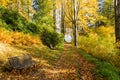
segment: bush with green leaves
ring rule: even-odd
[[[40,32],[40,30],[38,26],[37,24],[36,26],[36,24],[32,22],[28,24],[26,29],[28,33],[36,34]]]
[[[16,11],[8,10],[10,9],[5,9],[4,7],[0,7],[0,26],[6,28],[7,30],[14,31],[22,32],[26,33],[30,33],[34,34],[39,33],[39,28],[35,23],[31,22],[30,22],[27,20]]]
[[[9,26],[6,27],[5,25],[4,27],[10,30],[17,31],[25,31],[25,29],[27,25],[27,23],[28,23],[26,19],[20,15],[17,11],[14,11],[6,9],[2,8],[4,9],[0,9],[0,15],[1,13],[0,17],[3,21],[4,22]]]
[[[54,48],[58,45],[63,43],[64,40],[63,37],[64,39],[63,35],[58,33],[54,31],[46,30],[46,29],[42,32],[41,37],[41,39],[44,45],[48,46],[50,48]]]

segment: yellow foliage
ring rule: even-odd
[[[0,36],[0,41],[1,41],[5,43],[12,44],[16,44],[27,45],[27,46],[35,44],[41,45],[42,44],[40,39],[39,36],[35,35],[36,36],[32,36],[29,34],[25,34],[21,32],[11,32],[7,31],[4,29],[0,29],[0,33],[1,31]]]
[[[11,0],[0,0],[0,5],[4,6],[5,8],[7,6],[10,1]]]
[[[114,31],[114,27],[112,26],[107,27],[103,26],[102,26],[98,28],[97,27],[95,31],[99,34],[104,34],[105,35],[112,34],[116,33]]]
[[[94,29],[90,34],[89,32],[89,36],[79,36],[79,47],[85,50],[86,52],[91,54],[96,57],[101,59],[106,60],[118,66],[120,66],[120,62],[119,64],[120,59],[119,55],[115,47],[115,38],[114,34],[115,36],[114,31],[114,27],[111,26],[107,27],[101,26],[103,27],[96,28],[94,32]],[[118,45],[119,47],[120,43],[119,41],[116,45]]]
[[[26,53],[28,53],[24,50],[22,50],[18,48],[12,47],[11,45],[1,42],[0,43],[0,60],[2,63],[6,63],[7,62],[9,57],[18,56],[22,55]],[[1,62],[0,65],[1,67]]]

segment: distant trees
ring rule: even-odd
[[[28,20],[30,19],[30,14],[34,14],[35,12],[32,6],[33,0],[0,0],[0,4],[10,10],[18,11],[19,13],[20,14]]]
[[[65,2],[64,5],[64,10],[65,8],[64,13],[64,23],[68,24],[66,25],[73,28],[74,44],[76,46],[78,46],[78,33],[77,29],[78,29],[77,23],[78,19],[79,8],[80,8],[79,0],[69,0]]]
[[[113,21],[114,23],[114,0],[104,0],[101,4],[101,6],[99,3],[99,7],[102,9],[99,9],[99,23],[100,21],[99,26],[102,25],[106,26],[107,25],[114,25]]]
[[[53,29],[54,26],[52,14],[53,10],[53,0],[36,0],[38,1],[34,2],[34,7],[36,12],[35,13],[33,16],[33,22],[35,22],[37,24],[41,31],[44,29],[42,28],[46,28]]]
[[[19,12],[19,14],[20,14],[24,17],[29,21],[31,20],[31,17],[29,16],[32,16],[33,21],[41,31],[43,27],[45,28],[54,29],[55,31],[56,25],[56,20],[59,19],[60,19],[59,25],[61,28],[61,32],[65,34],[65,27],[69,27],[73,29],[74,43],[75,46],[78,46],[78,35],[80,31],[80,30],[87,34],[90,32],[89,29],[89,27],[95,26],[96,22],[101,20],[102,21],[111,24],[113,20],[112,19],[114,18],[113,9],[113,0],[104,0],[103,8],[102,8],[100,13],[98,12],[99,10],[99,4],[98,0],[0,0],[0,4],[7,8],[7,9],[11,10],[15,10]],[[120,38],[120,32],[119,34],[120,29],[119,24],[120,26],[119,19],[120,21],[119,17],[120,13],[119,6],[120,5],[119,2],[120,2],[119,0],[115,0],[115,22],[116,28],[116,40],[118,41]],[[57,17],[57,15],[60,15],[60,17]],[[59,8],[59,9],[57,12],[57,8]]]
[[[98,1],[96,0],[90,0],[92,1],[88,0],[67,0],[65,3],[65,8],[64,6],[65,12],[65,22],[67,27],[72,27],[73,29],[74,43],[76,47],[78,43],[77,44],[78,29],[82,29],[85,33],[86,34],[90,33],[89,32],[89,28],[90,26],[94,26],[94,25],[96,21],[97,19],[98,21]]]

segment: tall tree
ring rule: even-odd
[[[77,48],[78,46],[78,37],[77,24],[78,11],[77,8],[77,1],[75,0],[73,0],[74,13],[72,14],[74,14],[73,18],[73,22],[74,34],[74,44]]]
[[[65,19],[66,17],[65,21],[66,19],[66,22],[70,23],[68,22],[72,23],[69,25],[71,25],[73,29],[74,43],[75,46],[78,47],[78,16],[79,18],[78,14],[80,11],[80,1],[78,0],[69,0],[66,4]]]
[[[119,42],[120,40],[120,0],[114,0],[115,13],[115,30],[116,42]]]
[[[64,6],[65,10],[65,22],[67,27],[72,27],[73,25],[74,30],[73,28],[74,32],[73,30],[74,34],[73,33],[74,38],[74,42],[76,46],[77,43],[75,43],[77,39],[77,32],[75,31],[78,31],[79,33],[80,29],[86,33],[87,35],[89,32],[89,27],[87,26],[93,26],[95,23],[97,19],[98,15],[98,0],[74,0],[76,1],[72,0],[67,0],[66,4],[65,2],[65,8]],[[78,28],[79,30],[76,29]]]
[[[64,35],[65,33],[65,22],[64,24],[65,19],[64,10],[65,2],[62,0],[61,3],[61,28],[62,30],[61,31]]]
[[[56,30],[56,0],[53,0],[53,14],[54,26],[54,30]]]

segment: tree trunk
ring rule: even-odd
[[[54,25],[54,29],[56,32],[56,0],[53,0],[53,15]]]
[[[64,19],[65,18],[64,11],[64,1],[62,1],[61,4],[61,31],[64,35],[65,34],[65,30]]]
[[[74,31],[74,44],[77,48],[78,46],[78,40],[77,27],[77,12],[76,7],[77,9],[76,0],[73,0],[74,13],[74,19],[73,23]]]
[[[20,12],[21,4],[21,0],[17,0],[17,8],[19,14]]]
[[[115,30],[116,42],[120,41],[120,0],[115,0],[114,4],[115,10]]]
[[[29,0],[27,0],[27,4],[28,12],[28,20],[30,20],[30,15],[29,17],[30,12],[29,7],[30,3]]]

